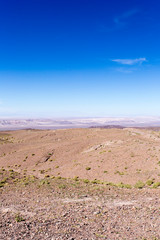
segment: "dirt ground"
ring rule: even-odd
[[[0,239],[12,240],[25,239],[46,239],[50,240],[59,239],[88,239],[112,239],[117,240],[121,239],[140,240],[160,240],[160,134],[158,130],[127,129],[79,129],[57,130],[27,130],[4,132],[0,132]]]
[[[39,177],[44,177],[45,174],[70,178],[77,176],[80,178],[94,179],[98,179],[105,181],[117,183],[122,182],[126,184],[135,184],[138,180],[146,182],[148,179],[153,178],[158,182],[160,178],[160,132],[156,131],[135,129],[129,129],[76,129],[39,131],[41,130],[27,130],[6,132],[6,137],[4,132],[0,132],[0,166],[6,169],[12,169],[22,173],[22,171],[26,171],[28,174],[32,174]]]
[[[0,239],[77,239],[160,239],[160,194],[159,189],[151,189],[147,188],[139,189],[129,189],[101,184],[85,183],[81,180],[70,180],[57,178],[53,179],[47,178],[40,180],[35,178],[34,181],[19,178],[21,175],[17,175],[11,178],[14,180],[1,189],[0,220]],[[19,179],[15,184],[15,179]]]
[[[0,216],[0,239],[8,239],[6,240],[19,239],[49,239],[47,240],[56,239],[88,239],[115,239],[113,240],[121,239],[132,240],[136,239],[140,240],[149,239],[153,240],[160,239],[160,194],[159,189],[126,189],[94,184],[85,184],[78,181],[58,179],[54,179],[49,183],[39,186],[37,182],[28,184],[27,186],[19,185],[9,185],[3,188],[1,193]]]

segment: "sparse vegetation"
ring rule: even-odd
[[[135,188],[142,189],[145,185],[142,181],[138,181],[135,185]]]
[[[75,176],[74,179],[75,181],[79,181],[79,177],[77,176]]]
[[[51,176],[47,174],[46,173],[45,178],[49,178]]]
[[[154,180],[150,179],[146,181],[146,185],[151,186],[154,182]]]
[[[129,184],[125,184],[121,182],[121,183],[115,185],[120,188],[124,188],[131,189],[133,187]]]
[[[159,172],[160,160],[159,139],[149,138],[145,139],[145,133],[138,138],[139,135],[131,133],[132,136],[128,136],[128,130],[113,130],[114,134],[112,136],[112,130],[86,129],[78,129],[74,130],[52,131],[42,131],[30,130],[34,137],[29,137],[29,131],[26,135],[25,130],[14,133],[16,137],[13,144],[5,145],[5,141],[9,142],[9,138],[4,140],[1,146],[0,160],[0,188],[1,200],[3,204],[1,213],[2,231],[6,228],[9,235],[12,231],[23,231],[20,238],[31,238],[28,234],[30,231],[34,232],[34,228],[43,238],[51,238],[50,233],[56,225],[57,238],[64,233],[62,239],[76,237],[75,233],[82,234],[86,234],[89,226],[95,231],[91,238],[109,238],[108,226],[110,226],[113,238],[118,239],[122,238],[123,225],[125,225],[125,235],[123,238],[129,239],[127,232],[133,234],[139,229],[143,231],[141,226],[145,226],[147,230],[146,239],[154,239],[152,230],[158,231],[158,223],[159,211],[158,204],[160,184],[159,180],[160,170]],[[52,156],[52,146],[55,150],[54,156],[45,163],[46,157]],[[130,235],[134,239],[139,239],[137,235]],[[36,136],[40,136],[37,142]],[[35,157],[31,156],[35,151]],[[47,233],[44,237],[42,232]],[[99,147],[95,150],[97,143]],[[73,236],[69,235],[71,230]],[[20,139],[22,135],[25,139]],[[134,153],[134,158],[130,155]],[[36,239],[36,235],[31,237]],[[89,139],[87,136],[89,130]],[[28,204],[32,201],[32,205]],[[144,215],[146,217],[143,222]],[[61,139],[60,144],[58,139]],[[9,238],[14,238],[15,235]],[[30,141],[28,145],[28,138]]]
[[[16,223],[17,222],[21,222],[26,220],[22,217],[23,216],[19,214],[21,213],[17,213],[15,216]]]
[[[154,188],[158,188],[160,186],[160,182],[155,182],[157,183],[154,183],[152,187]]]
[[[91,167],[86,167],[87,172],[89,170],[91,170]]]
[[[114,174],[118,174],[121,175],[121,176],[125,174],[124,172],[117,171],[116,170]]]
[[[84,179],[83,181],[84,183],[88,183],[91,182],[87,179]]]

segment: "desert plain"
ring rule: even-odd
[[[0,239],[81,239],[121,239],[156,240],[160,239],[160,128],[129,128],[88,128],[49,130],[39,130],[31,129],[12,131],[0,131],[0,137]]]

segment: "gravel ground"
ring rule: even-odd
[[[16,240],[20,239],[27,240],[33,239],[38,240],[71,240],[75,239],[92,240],[102,239],[113,240],[160,240],[160,139],[158,131],[154,131],[142,129],[69,129],[67,130],[47,130],[43,131],[35,130],[28,130],[4,132],[0,132],[0,240]]]
[[[117,240],[121,239],[125,240],[143,239],[160,240],[160,193],[159,189],[120,189],[113,187],[100,187],[91,186],[89,190],[87,185],[81,187],[81,190],[73,187],[65,189],[59,188],[53,184],[52,186],[42,186],[40,189],[32,184],[25,187],[4,187],[1,193],[0,218],[0,239],[12,240],[25,239],[44,239],[48,240],[61,239],[81,239],[85,240],[96,239],[112,239]]]

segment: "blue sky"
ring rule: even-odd
[[[120,0],[105,1],[99,0],[22,0],[6,0],[0,2],[0,117],[19,117],[32,118],[41,117],[45,118],[52,117],[91,117],[160,115],[160,96],[159,91],[160,85],[160,4],[159,0]]]

